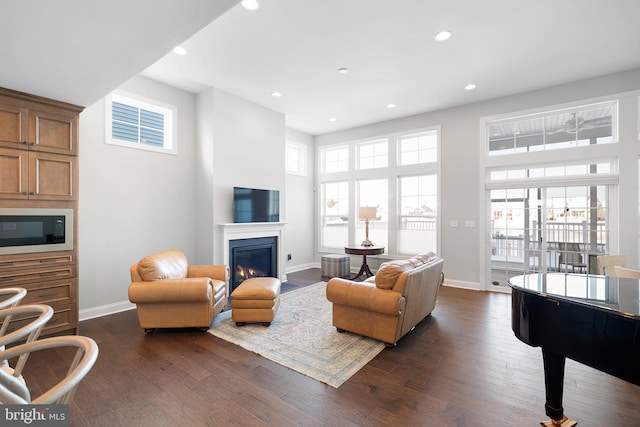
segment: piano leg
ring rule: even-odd
[[[546,415],[552,419],[546,422],[541,422],[541,426],[552,427],[572,427],[577,425],[577,422],[571,420],[564,416],[562,404],[565,361],[565,356],[555,353],[543,350],[542,348],[545,376],[545,384],[546,398],[545,409]]]

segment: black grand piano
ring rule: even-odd
[[[510,278],[508,282],[512,290],[512,328],[517,338],[529,345],[542,348],[544,366],[546,397],[545,412],[552,420],[540,424],[551,426],[575,426],[576,422],[564,417],[562,402],[565,359],[566,357],[640,386],[640,280],[593,275],[556,273],[522,275]]]

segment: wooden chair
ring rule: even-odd
[[[20,302],[27,294],[27,290],[23,288],[15,287],[6,288],[0,289],[0,298],[5,298],[0,303],[0,309],[8,308],[17,306]]]
[[[32,397],[27,383],[21,381],[0,369],[0,404],[69,404],[80,382],[88,373],[96,361],[98,354],[98,347],[93,339],[81,336],[57,336],[22,344],[0,352],[0,359],[11,359],[22,355],[45,350],[64,347],[75,349],[75,354],[70,362],[66,376],[58,381],[59,382],[36,398]]]
[[[2,320],[2,328],[0,328],[0,353],[9,345],[24,340],[28,343],[37,340],[43,328],[53,315],[54,311],[50,306],[42,304],[33,304],[7,308],[0,310],[0,320]],[[21,378],[21,373],[29,355],[27,351],[20,355],[14,367],[9,366],[9,359],[0,357],[0,369],[17,378]]]
[[[611,267],[618,266],[624,267],[626,264],[626,255],[600,255],[602,256],[597,256],[598,274],[612,276],[616,277],[616,271]]]
[[[640,279],[640,270],[637,270],[615,265],[617,266],[613,266],[613,269],[615,273],[614,275],[617,277],[626,278],[636,279]]]

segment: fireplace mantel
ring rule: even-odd
[[[277,239],[277,271],[278,277],[282,282],[286,282],[285,266],[284,231],[286,223],[282,222],[262,222],[258,223],[220,223],[219,226],[222,231],[223,257],[223,263],[229,265],[230,256],[229,255],[229,242],[232,240],[265,237],[275,236]]]

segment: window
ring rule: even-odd
[[[383,179],[361,180],[357,181],[358,193],[358,207],[376,207],[376,220],[369,220],[369,239],[376,245],[388,246],[388,179],[384,178]],[[357,225],[355,232],[355,242],[361,242],[365,240],[365,221],[358,218]]]
[[[109,144],[167,153],[176,154],[177,150],[174,132],[175,128],[176,108],[171,106],[133,96],[114,93],[106,98],[106,104],[105,108],[106,114],[106,137],[105,141]]]
[[[605,102],[595,104],[517,117],[513,117],[489,122],[487,128],[488,152],[490,156],[529,152],[561,149],[617,142],[616,128],[617,102]]]
[[[399,178],[399,214],[398,253],[405,254],[413,254],[422,252],[426,250],[437,251],[437,215],[438,197],[437,175],[420,175],[418,176],[407,176]]]
[[[359,169],[369,169],[386,167],[388,164],[388,142],[385,138],[384,140],[371,141],[358,144],[358,153]]]
[[[306,145],[290,141],[286,141],[285,148],[285,169],[287,173],[304,176],[306,176]]]
[[[321,224],[322,234],[321,239],[327,247],[339,247],[344,246],[348,239],[349,203],[349,197],[348,182],[327,182],[322,184],[321,197],[322,197],[321,210]]]
[[[617,239],[615,232],[617,225],[612,223],[611,207],[616,205],[619,166],[617,157],[618,147],[607,147],[607,151],[597,145],[617,143],[617,112],[618,104],[616,100],[505,118],[486,122],[487,155],[484,160],[487,215],[486,227],[490,252],[486,251],[487,283],[491,283],[494,289],[507,288],[506,282],[509,277],[523,273],[551,271],[577,273],[594,272],[595,257],[616,247]],[[549,150],[555,150],[553,156],[544,152]]]
[[[428,163],[437,162],[437,138],[438,136],[436,130],[419,134],[404,136],[399,139],[399,164],[404,165]]]
[[[348,170],[348,146],[340,146],[336,147],[333,147],[322,150],[321,158],[322,172],[325,173],[330,173],[343,172]]]
[[[365,238],[365,222],[358,218],[359,207],[377,207],[377,218],[369,223],[369,239],[376,245],[385,246],[385,254],[389,256],[407,256],[429,251],[439,252],[439,234],[440,136],[439,126],[334,145],[319,145],[318,151],[319,213],[321,220],[319,226],[319,251],[342,250],[345,245],[360,244]]]

